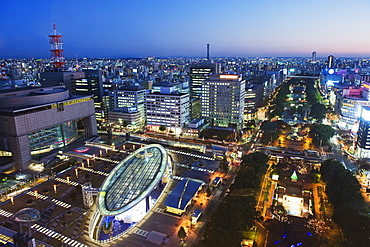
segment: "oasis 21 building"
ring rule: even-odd
[[[169,181],[169,177],[172,173],[172,167],[169,161],[167,152],[160,144],[150,144],[135,151],[124,159],[112,170],[99,188],[95,189],[88,183],[83,186],[83,192],[84,202],[86,206],[92,207],[94,203],[93,195],[97,195],[96,204],[96,210],[91,215],[89,227],[89,237],[96,243],[108,243],[124,235],[132,226],[141,221],[144,217],[162,196]]]

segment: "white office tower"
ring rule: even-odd
[[[224,127],[236,127],[236,129],[241,129],[243,125],[243,117],[245,94],[245,82],[239,75],[223,74],[215,74],[210,76],[209,80],[204,81],[202,88],[202,95],[201,99],[202,105],[202,117],[215,126]]]
[[[180,93],[177,89],[176,91],[175,85],[169,84],[171,85],[165,85],[161,87],[160,92],[154,92],[147,94],[146,99],[147,127],[148,131],[154,131],[159,132],[163,131],[159,126],[166,126],[166,133],[178,135],[182,132],[182,128],[189,123],[190,114],[189,111],[189,93]]]

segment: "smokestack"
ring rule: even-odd
[[[207,60],[209,60],[209,44],[207,44]]]

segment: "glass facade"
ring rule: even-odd
[[[50,150],[62,147],[69,144],[77,139],[78,137],[77,121],[71,121],[49,128],[45,129],[29,134],[28,137],[30,145],[30,151]]]

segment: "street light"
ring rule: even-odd
[[[55,182],[53,185],[54,192],[56,195],[57,191],[57,184]]]

